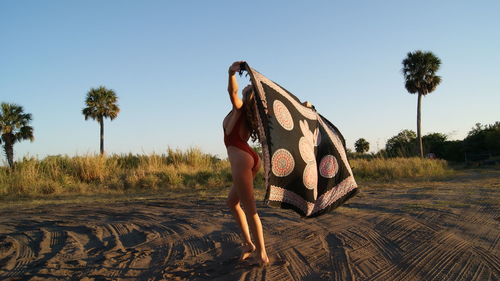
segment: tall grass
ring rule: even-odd
[[[447,161],[436,159],[423,159],[416,157],[411,158],[382,158],[360,159],[354,159],[350,161],[353,171],[356,178],[372,180],[384,180],[407,179],[427,179],[445,176],[449,175],[452,171],[449,167]]]
[[[50,194],[81,194],[143,192],[169,190],[179,190],[179,192],[192,189],[206,189],[219,188],[231,185],[232,181],[229,162],[206,153],[196,148],[192,148],[185,151],[168,149],[166,154],[139,155],[135,154],[129,154],[105,156],[94,155],[76,156],[51,156],[41,159],[30,157],[17,162],[14,170],[4,167],[0,167],[0,197],[35,196]],[[446,175],[450,172],[445,161],[414,158],[400,158],[386,159],[376,158],[374,159],[352,159],[351,164],[356,178],[390,180],[404,178],[426,178]],[[262,170],[257,176],[255,184],[256,188],[262,188],[264,183]]]
[[[215,156],[207,154],[196,148],[192,148],[185,151],[168,149],[167,154],[137,155],[133,154],[113,155],[108,157],[96,155],[74,156],[50,156],[41,160],[31,157],[17,162],[14,170],[4,167],[0,167],[0,196],[9,195],[13,196],[51,194],[112,192],[122,193],[129,191],[145,191],[167,189],[178,189],[186,187],[195,188],[207,188],[231,185],[231,176],[228,161],[219,159]]]

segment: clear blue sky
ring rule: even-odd
[[[423,100],[423,133],[438,132],[448,134],[451,139],[462,139],[476,122],[490,124],[500,120],[500,1],[179,1],[14,1],[0,0],[0,101],[20,104],[32,115],[36,141],[25,141],[15,146],[16,158],[26,155],[43,157],[47,155],[97,153],[99,149],[99,127],[96,121],[85,121],[81,111],[87,90],[102,84],[118,93],[121,112],[117,119],[105,122],[105,147],[108,153],[163,153],[168,146],[183,149],[195,146],[207,152],[225,157],[221,121],[231,107],[226,93],[227,69],[231,62],[242,59],[248,61],[251,66],[297,95],[300,99],[311,101],[321,113],[339,127],[351,149],[358,138],[363,137],[370,141],[372,151],[385,147],[385,141],[403,129],[416,130],[416,96],[406,93],[401,72],[401,62],[408,52],[420,49],[431,51],[441,58],[442,85]]]

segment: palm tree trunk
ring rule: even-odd
[[[421,104],[422,94],[418,92],[417,114],[417,137],[419,145],[419,149],[420,157],[423,158],[423,148],[421,130]]]
[[[7,159],[8,163],[10,167],[10,168],[14,168],[13,153],[13,145],[8,143],[5,143],[4,145],[4,149]]]
[[[100,127],[100,154],[103,155],[104,153],[104,125],[103,118],[101,118],[99,119]]]

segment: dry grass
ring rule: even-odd
[[[441,177],[449,176],[453,171],[445,160],[429,159],[423,159],[414,157],[416,158],[384,158],[362,159],[354,159],[350,161],[356,178],[371,180],[384,180],[407,179],[421,179],[426,180]]]
[[[43,159],[26,158],[16,164],[16,168],[12,171],[6,167],[0,167],[0,197],[4,199],[13,199],[27,197],[45,197],[75,194],[91,196],[97,194],[133,194],[156,193],[197,194],[201,196],[225,196],[228,187],[232,182],[229,162],[195,148],[191,148],[185,151],[168,149],[166,154],[138,155],[131,154],[106,156],[90,155],[69,157],[65,156],[50,156]],[[356,159],[351,161],[356,178],[363,180],[388,180],[441,177],[452,173],[445,161],[414,158],[394,158],[390,159],[374,159],[370,160]],[[257,197],[263,197],[265,192],[262,170],[258,175],[255,182]]]
[[[187,187],[194,188],[210,188],[230,185],[231,178],[228,161],[219,159],[212,155],[204,153],[198,149],[194,148],[185,151],[168,149],[167,154],[159,155],[155,154],[151,155],[115,155],[104,157],[97,155],[90,155],[70,157],[66,156],[50,156],[41,160],[34,158],[26,158],[17,163],[15,170],[10,170],[6,167],[0,167],[0,196],[26,196],[52,194],[71,194],[120,193],[154,191],[180,189]]]

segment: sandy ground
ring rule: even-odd
[[[247,262],[238,262],[240,240],[238,230],[222,199],[195,199],[175,200],[161,197],[140,199],[130,202],[38,205],[29,207],[5,207],[0,210],[0,280],[261,280],[500,280],[500,171],[471,173],[446,182],[429,182],[394,184],[371,184],[363,189],[360,195],[332,213],[313,219],[303,219],[291,211],[270,208],[258,203],[272,264],[262,268]]]

